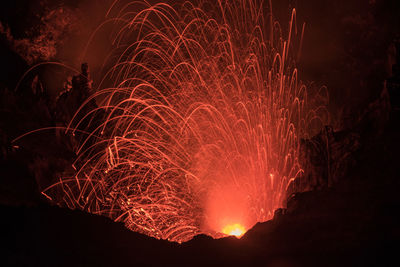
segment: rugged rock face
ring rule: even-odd
[[[353,132],[347,131],[334,132],[331,126],[326,126],[319,134],[309,139],[302,139],[300,145],[300,163],[303,168],[304,172],[293,184],[291,190],[290,188],[291,193],[319,190],[326,187],[330,187],[346,174],[349,169],[354,163],[353,155],[360,146],[359,135]]]
[[[356,127],[352,130],[346,129],[347,130],[334,131],[331,126],[326,126],[321,132],[309,139],[302,139],[300,145],[300,163],[303,168],[304,173],[294,182],[290,189],[289,193],[303,192],[317,190],[327,187],[331,187],[341,179],[345,179],[350,170],[356,164],[355,155],[362,146],[367,146],[369,141],[377,136],[381,136],[390,115],[390,104],[388,92],[385,86],[379,98],[370,104],[363,113]],[[390,99],[396,98],[393,95]]]

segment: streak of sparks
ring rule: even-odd
[[[219,0],[215,8],[212,2],[203,1],[197,6],[187,2],[176,9],[166,3],[148,4],[139,12],[130,4],[121,9],[114,21],[116,30],[113,41],[115,47],[112,67],[105,74],[98,91],[93,97],[100,106],[85,115],[96,117],[97,125],[81,143],[75,163],[77,170],[71,177],[63,177],[44,191],[45,196],[67,206],[110,217],[116,221],[123,221],[128,228],[158,238],[180,242],[187,241],[197,234],[205,232],[216,237],[218,232],[240,235],[257,222],[272,219],[274,210],[283,206],[288,186],[302,171],[298,161],[299,151],[299,138],[307,135],[316,121],[316,110],[307,99],[307,87],[297,79],[298,72],[294,65],[291,42],[295,36],[294,25],[296,11],[292,12],[288,37],[284,38],[278,23],[272,21],[271,10],[265,20],[266,7],[254,0]],[[84,119],[76,115],[69,127],[78,130]],[[235,220],[243,223],[225,231],[226,222]],[[104,86],[111,81],[113,86]]]

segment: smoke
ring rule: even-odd
[[[58,47],[61,47],[67,38],[68,34],[77,28],[78,17],[73,9],[65,7],[58,7],[58,8],[45,12],[40,20],[40,24],[32,27],[25,32],[27,37],[19,39],[14,37],[9,27],[0,22],[0,32],[6,39],[11,49],[15,52],[30,65],[34,64],[40,61],[48,61],[52,59],[57,55]]]
[[[0,67],[10,73],[19,73],[8,86],[13,87],[18,81],[27,67],[43,62],[58,62],[67,67],[48,65],[42,65],[35,70],[49,95],[57,96],[63,88],[63,83],[71,76],[77,74],[71,69],[79,69],[82,62],[88,62],[92,72],[92,76],[97,80],[96,74],[103,61],[102,55],[106,53],[109,48],[103,49],[107,37],[107,33],[99,34],[97,39],[90,42],[90,38],[96,27],[104,21],[107,9],[111,4],[111,0],[99,1],[90,1],[36,0],[28,1],[20,0],[15,3],[4,3],[11,5],[9,12],[0,12],[0,37],[4,50],[13,51],[15,55],[21,59],[26,65],[9,64],[16,59],[2,61]],[[4,79],[10,75],[3,72]]]

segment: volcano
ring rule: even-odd
[[[7,247],[4,251],[4,265],[88,265],[201,266],[205,265],[236,266],[348,266],[360,265],[387,266],[393,260],[399,238],[398,222],[396,218],[398,174],[397,164],[399,112],[400,56],[398,5],[395,1],[348,1],[345,5],[318,1],[286,1],[282,2],[242,0],[175,2],[118,1],[100,4],[90,0],[81,2],[19,1],[7,4],[0,18],[0,29],[3,58],[1,76],[1,143],[3,234]]]

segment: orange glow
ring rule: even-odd
[[[245,227],[240,224],[236,223],[237,224],[233,224],[225,226],[222,231],[224,234],[239,237],[241,237],[246,231]]]
[[[110,35],[109,51],[104,61],[95,92],[74,115],[67,127],[66,133],[79,134],[83,137],[74,138],[74,170],[68,171],[52,183],[41,185],[44,194],[58,204],[110,217],[115,221],[124,223],[129,229],[157,238],[184,243],[199,234],[208,234],[218,239],[222,233],[240,237],[253,225],[272,219],[275,209],[283,207],[288,189],[298,185],[294,182],[302,173],[300,155],[300,140],[319,132],[320,125],[328,125],[323,107],[325,87],[309,95],[317,95],[316,99],[307,100],[308,90],[301,81],[292,56],[297,54],[295,24],[296,11],[292,10],[289,26],[282,30],[271,14],[270,1],[238,0],[220,0],[216,6],[213,0],[195,0],[171,6],[165,3],[149,4],[156,1],[134,1],[118,11],[119,4],[111,6],[106,20],[118,22]],[[87,47],[87,53],[96,43],[97,37]],[[95,99],[98,107],[89,104]]]

